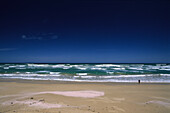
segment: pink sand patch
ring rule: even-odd
[[[53,94],[67,96],[75,97],[88,98],[92,98],[102,96],[104,96],[104,92],[94,91],[48,91],[44,92],[40,92],[35,94],[44,94],[48,93],[49,94]]]

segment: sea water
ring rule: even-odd
[[[142,82],[163,82],[170,83],[170,64],[0,64],[0,78],[19,79],[43,80],[47,80],[68,81],[77,81],[82,82],[80,81],[95,82],[136,82],[139,80]]]

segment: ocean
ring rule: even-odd
[[[25,64],[13,64],[9,63],[11,64],[0,64],[0,78],[17,79],[41,80],[46,80],[67,81],[88,82],[137,82],[139,79],[141,82],[145,82],[156,83],[158,82],[163,83],[170,83],[170,64],[33,64],[29,63]]]

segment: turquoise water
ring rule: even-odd
[[[48,80],[69,81],[77,81],[82,82],[80,81],[97,82],[135,82],[140,79],[141,81],[146,82],[170,82],[170,64],[0,64],[0,78],[8,78],[15,79],[13,78],[22,79],[43,80]]]

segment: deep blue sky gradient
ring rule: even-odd
[[[51,0],[25,0],[9,1],[7,0],[0,3],[0,62],[28,62],[73,63],[170,63],[170,1],[166,0],[141,0],[137,1],[133,0],[114,0],[110,1],[104,0],[89,0],[77,1],[65,0],[61,1]]]

